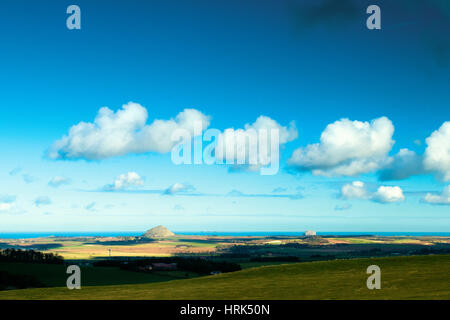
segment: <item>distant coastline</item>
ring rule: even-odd
[[[83,232],[18,232],[16,233],[0,232],[0,239],[22,239],[44,237],[54,236],[61,237],[68,237],[93,236],[104,237],[127,236],[139,236],[143,234],[143,231],[135,231],[125,232],[121,231],[101,232]],[[174,231],[178,235],[221,236],[303,236],[304,232],[303,231],[295,232],[274,232],[270,231],[266,232],[262,231],[256,232],[248,232],[244,231],[240,232],[201,231],[197,232],[192,232]],[[330,236],[334,235],[339,236],[360,236],[364,235],[385,236],[439,236],[448,237],[450,236],[450,232],[362,232],[338,232],[329,231],[325,232],[317,232],[317,235],[324,236]]]

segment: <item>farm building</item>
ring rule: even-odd
[[[177,270],[177,263],[152,263],[152,270],[167,270],[165,271],[172,270]]]

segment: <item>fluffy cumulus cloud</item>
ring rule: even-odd
[[[200,123],[205,130],[209,125],[209,117],[195,109],[186,109],[178,114],[174,119],[164,120],[155,119],[151,124],[147,124],[148,114],[147,109],[139,104],[130,102],[115,112],[107,107],[101,108],[93,122],[81,122],[71,127],[69,133],[53,144],[49,150],[48,156],[53,159],[80,159],[95,160],[130,154],[138,154],[150,152],[165,153],[169,152],[178,141],[172,141],[172,134],[178,129],[182,129],[193,135],[195,125]]]
[[[269,165],[273,161],[278,161],[279,155],[275,153],[278,152],[280,146],[297,138],[298,132],[294,122],[290,122],[288,126],[284,126],[267,116],[259,116],[253,124],[245,124],[243,129],[228,128],[219,134],[215,155],[217,160],[232,164],[243,165],[244,163],[246,169],[253,171],[259,170],[261,166]],[[241,158],[241,163],[238,162]]]
[[[400,202],[405,200],[402,189],[397,186],[381,186],[374,192],[370,192],[364,183],[360,181],[355,181],[350,184],[345,184],[341,189],[341,198],[346,199],[363,199],[370,200],[375,202],[384,203],[389,203]]]
[[[450,121],[446,121],[448,122],[444,122],[440,128],[432,133],[431,136],[426,139],[427,148],[426,148],[424,156],[424,166],[426,170],[432,172],[441,180],[446,181],[450,181]]]
[[[104,186],[104,190],[109,191],[123,190],[132,187],[142,186],[144,184],[144,180],[143,179],[140,175],[135,172],[127,172],[129,173],[119,175],[114,181],[112,184],[107,184],[109,185]]]
[[[164,194],[168,195],[172,195],[176,194],[183,193],[195,190],[195,189],[192,185],[184,183],[176,183],[172,185],[164,191]]]
[[[328,125],[321,135],[320,139],[320,143],[312,144],[295,150],[287,163],[300,171],[312,171],[312,174],[326,176],[355,176],[379,169],[385,166],[388,161],[387,155],[391,149],[394,143],[392,139],[394,131],[394,127],[391,121],[385,117],[380,117],[369,122],[353,121],[346,119],[342,119]]]
[[[363,199],[367,198],[367,193],[366,188],[364,183],[360,181],[355,181],[350,184],[347,184],[341,187],[341,197],[345,199]]]
[[[405,179],[415,175],[426,174],[434,174],[439,180],[446,181],[450,181],[450,122],[444,122],[440,128],[432,133],[425,141],[427,146],[424,155],[419,155],[414,152],[407,149],[401,149],[398,154],[391,158],[386,165],[378,174],[381,181]]]
[[[427,193],[423,199],[422,199],[424,202],[436,205],[450,205],[450,184],[443,189],[443,190],[441,194],[437,194]]]
[[[380,186],[377,190],[372,196],[372,199],[377,202],[384,203],[389,203],[400,202],[405,200],[402,189],[400,187],[396,186]]]
[[[293,140],[298,137],[298,133],[295,124],[295,122],[291,121],[288,126],[282,126],[276,121],[266,116],[259,116],[253,124],[246,124],[243,128],[247,131],[251,129],[255,130],[257,132],[261,130],[266,130],[268,131],[273,130],[277,130],[279,133],[279,140],[280,144],[284,144]]]
[[[34,202],[37,207],[44,206],[42,205],[47,205],[51,204],[51,199],[47,196],[41,196],[37,198],[36,198]]]
[[[378,174],[381,181],[398,180],[402,180],[414,175],[418,175],[424,173],[424,169],[422,156],[419,155],[414,152],[407,149],[401,149],[396,155],[391,158],[389,162]]]
[[[66,185],[70,183],[70,179],[67,178],[62,176],[54,176],[48,183],[48,185],[56,188],[62,185]]]

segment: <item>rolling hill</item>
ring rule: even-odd
[[[176,235],[165,227],[161,225],[159,225],[145,232],[145,234],[141,237],[146,238],[151,238],[149,239],[158,238],[165,238],[174,236]]]
[[[450,299],[450,255],[419,256],[342,260],[302,263],[252,268],[237,272],[184,280],[177,280],[161,283],[84,287],[80,290],[69,290],[65,288],[51,288],[16,290],[0,292],[0,299],[220,299],[367,299]],[[380,290],[368,290],[366,286],[366,268],[374,263],[381,268],[381,278],[382,284]]]

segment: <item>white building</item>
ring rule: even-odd
[[[311,230],[306,230],[308,231],[305,231],[304,235],[307,236],[315,236],[316,234],[316,232]]]

